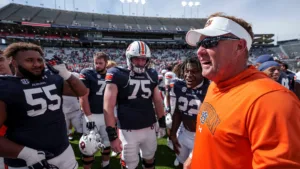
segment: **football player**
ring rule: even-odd
[[[278,62],[274,61],[268,61],[263,63],[259,66],[258,70],[263,72],[268,76],[275,81],[277,81],[279,83],[281,82],[282,85],[289,89],[289,79],[285,76],[285,73],[280,71],[280,64]]]
[[[88,93],[84,96],[80,98],[80,102],[85,116],[85,120],[83,120],[84,128],[84,133],[88,134],[88,130],[94,130],[94,129],[98,130],[100,136],[101,136],[103,143],[106,147],[102,153],[102,168],[109,169],[110,151],[110,143],[105,129],[106,129],[103,112],[103,96],[105,88],[106,83],[105,82],[106,68],[108,60],[108,55],[103,52],[97,52],[94,56],[94,68],[87,68],[82,70],[80,74],[80,78],[84,83],[88,89]],[[94,160],[94,156],[88,156],[83,154],[83,159],[84,169],[90,169]]]
[[[184,80],[176,80],[173,84],[172,90],[176,97],[175,111],[174,111],[170,138],[171,138],[176,155],[179,162],[179,167],[183,169],[183,164],[188,157],[191,152],[193,148],[194,142],[194,137],[196,129],[196,119],[198,111],[205,96],[209,85],[209,81],[202,76],[202,69],[199,60],[195,57],[190,57],[192,58],[187,58],[183,64],[184,76]],[[179,127],[183,123],[181,127],[177,137],[177,132]]]
[[[62,95],[77,96],[81,96],[85,94],[87,90],[83,83],[77,78],[70,73],[58,58],[52,58],[48,60],[48,67],[51,71],[45,71],[45,64],[43,58],[43,51],[39,46],[29,43],[20,42],[9,45],[5,50],[3,55],[10,59],[15,71],[15,76],[0,76],[0,127],[4,124],[8,127],[6,133],[6,137],[0,137],[0,156],[5,157],[5,163],[9,169],[15,169],[13,168],[24,169],[31,168],[35,169],[40,168],[55,168],[64,169],[77,168],[77,164],[73,150],[69,143],[67,135],[65,118],[62,109]]]
[[[69,141],[73,139],[72,132],[72,126],[74,127],[76,132],[80,134],[83,132],[82,115],[82,113],[80,109],[80,104],[78,98],[79,97],[67,96],[63,96],[63,111],[65,115],[66,122],[66,126],[68,130]],[[72,72],[72,73],[75,77],[79,78],[79,74],[75,72]]]
[[[289,67],[287,63],[284,63],[280,61],[276,61],[280,64],[281,72],[281,74],[284,74],[284,76],[282,76],[282,78],[281,82],[284,82],[285,85],[284,86],[288,88],[293,91],[294,91],[294,87],[295,79],[296,74],[288,70],[288,66]],[[282,83],[281,83],[282,85],[284,84]],[[280,78],[281,80],[281,77]]]
[[[149,47],[143,41],[134,41],[127,47],[126,54],[127,64],[129,69],[125,69],[117,67],[109,69],[106,75],[106,88],[104,96],[104,113],[106,125],[107,126],[106,130],[108,134],[111,145],[113,151],[117,152],[121,152],[121,164],[124,169],[134,169],[138,166],[139,160],[139,150],[142,160],[143,168],[152,169],[155,167],[154,160],[154,156],[157,148],[156,129],[155,131],[156,120],[155,111],[159,122],[158,132],[165,132],[166,125],[163,107],[163,102],[158,87],[158,75],[156,71],[148,67],[151,59],[151,53]],[[114,108],[117,102],[118,105],[117,110],[119,137],[116,130],[116,121],[114,115]]]
[[[9,66],[9,60],[5,57],[3,56],[3,52],[4,51],[0,50],[0,75],[12,75],[12,73]],[[0,136],[4,136],[6,132],[6,126],[2,125],[4,126],[0,127]],[[0,157],[0,169],[3,169],[4,167],[4,162],[2,157]]]

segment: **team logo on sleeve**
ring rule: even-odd
[[[29,84],[30,83],[28,79],[21,79],[21,83],[25,85]]]
[[[105,79],[105,80],[110,81],[113,79],[113,74],[111,73],[107,73]]]
[[[201,115],[200,120],[201,124],[204,124],[208,116],[208,113],[205,111],[203,111]]]

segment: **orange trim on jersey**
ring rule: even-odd
[[[141,48],[140,49],[140,53],[141,55],[145,55],[145,46],[143,42],[141,40],[140,42]]]
[[[113,74],[107,74],[105,78],[105,80],[112,80],[113,78]]]

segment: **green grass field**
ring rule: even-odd
[[[173,164],[176,156],[175,155],[167,146],[167,139],[165,138],[161,138],[163,139],[158,139],[158,145],[156,153],[156,169],[172,169],[176,168]],[[83,169],[81,160],[80,159],[80,152],[78,146],[78,142],[80,137],[78,135],[74,135],[74,137],[73,141],[70,141],[70,142],[73,147],[74,153],[75,151],[76,158],[79,164],[79,169]],[[111,157],[110,166],[113,169],[120,169],[120,162],[119,157]],[[101,154],[99,151],[96,155],[94,164],[93,165],[92,169],[101,169]],[[141,164],[139,168],[143,168],[141,166]]]

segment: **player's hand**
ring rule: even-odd
[[[46,155],[45,152],[42,151],[38,151],[25,146],[20,152],[17,158],[22,159],[26,162],[27,166],[31,166],[37,163],[41,162],[41,161],[46,159]]]
[[[181,148],[181,145],[180,145],[178,140],[176,136],[170,136],[171,140],[173,144],[174,153],[175,152],[178,156],[180,153],[179,149]]]
[[[94,121],[90,121],[86,123],[86,125],[87,129],[91,131],[92,130],[94,130],[95,126],[96,126]]]
[[[118,138],[116,138],[116,139],[110,142],[111,147],[112,151],[117,152],[115,153],[120,153],[122,150],[122,143],[120,139]]]
[[[191,164],[192,158],[188,157],[184,163],[183,168],[184,169],[190,169],[191,168]]]
[[[49,70],[53,72],[54,73],[58,74],[65,80],[69,79],[71,76],[72,75],[71,72],[68,71],[65,64],[59,57],[55,56],[54,56],[50,58],[46,58],[45,61],[46,59],[46,64]]]

